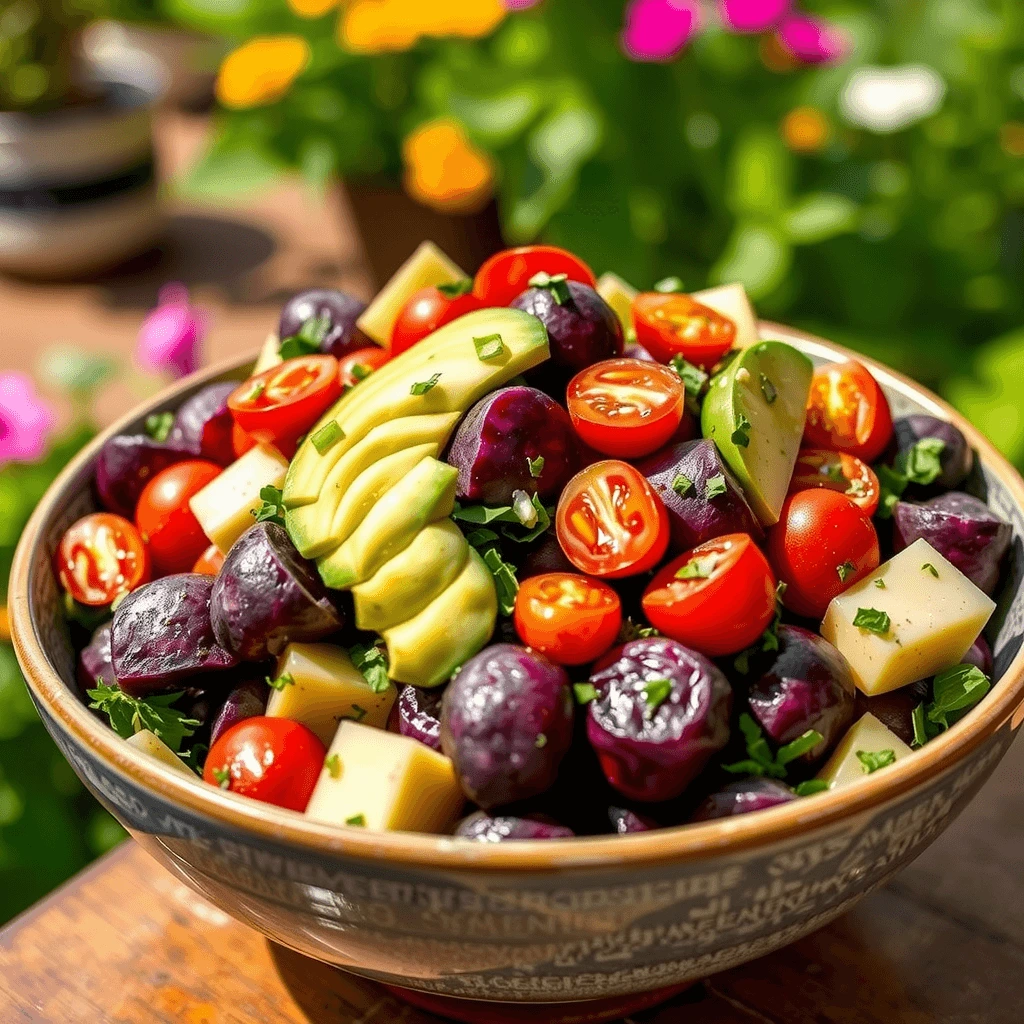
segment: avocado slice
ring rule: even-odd
[[[347,589],[368,579],[386,562],[407,547],[423,527],[450,514],[454,506],[457,469],[428,456],[378,501],[347,540],[331,554],[317,561],[321,576],[327,586],[336,589]]]
[[[477,551],[470,547],[467,561],[459,576],[433,601],[412,618],[383,632],[389,655],[389,674],[392,679],[422,687],[433,687],[446,682],[456,668],[483,648],[493,633],[497,616],[497,596],[493,578]]]
[[[813,367],[809,358],[788,344],[776,341],[764,341],[743,350],[711,383],[703,405],[701,423],[703,436],[713,439],[726,463],[735,474],[760,521],[767,527],[777,522],[787,493],[802,439]]]
[[[448,517],[425,526],[407,547],[388,561],[369,579],[353,587],[356,625],[359,629],[381,632],[415,616],[437,597],[459,576],[468,559],[469,546],[461,531]]]
[[[478,398],[550,356],[546,328],[537,318],[520,310],[506,308],[478,310],[446,325],[380,368],[341,398],[318,422],[291,462],[284,488],[284,503],[289,509],[315,503],[335,465],[382,422],[404,416],[466,411]],[[327,452],[319,453],[310,438],[333,419],[344,434]],[[473,339],[499,334],[503,343],[501,352],[485,361],[479,357]],[[435,381],[427,390],[415,387]]]

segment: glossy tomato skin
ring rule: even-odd
[[[564,273],[569,279],[594,287],[597,280],[590,268],[576,256],[561,248],[545,245],[533,245],[504,250],[489,258],[480,268],[475,276],[473,292],[483,307],[504,307],[529,287],[529,280],[542,271],[554,276]]]
[[[776,581],[766,558],[748,534],[736,533],[713,539],[675,558],[657,573],[644,593],[642,604],[646,617],[660,632],[710,657],[718,657],[738,652],[751,645],[761,636],[774,617]],[[679,577],[691,563],[700,568],[700,573],[687,577]]]
[[[55,570],[62,585],[75,601],[93,607],[108,606],[118,596],[129,592],[150,579],[150,558],[141,534],[131,522],[118,515],[103,512],[90,514],[77,521],[66,531],[54,556]]]
[[[589,663],[604,654],[615,643],[622,619],[619,595],[607,584],[573,573],[556,572],[529,577],[520,585],[515,602],[514,621],[518,635],[527,646],[542,653],[557,664],[576,665]]]
[[[263,716],[254,716],[241,721],[220,735],[209,752],[204,766],[203,777],[206,782],[261,801],[301,812],[305,810],[322,770],[327,751],[317,736],[304,725],[288,719]]]
[[[199,556],[191,572],[203,575],[217,576],[225,560],[225,556],[216,545],[212,544]]]
[[[419,290],[412,295],[399,314],[393,326],[389,347],[391,356],[398,355],[443,326],[474,310],[481,308],[481,301],[469,290],[459,295],[449,296],[437,287],[430,286]],[[471,282],[466,281],[466,288],[471,290]]]
[[[848,453],[870,464],[880,456],[892,439],[893,423],[890,409],[884,393],[867,368],[855,360],[848,360],[842,363],[829,364],[816,370],[812,378],[804,436],[806,447],[825,448]]]
[[[377,345],[360,349],[343,358],[339,364],[339,378],[343,391],[353,387],[371,373],[388,362],[392,354]]]
[[[734,345],[736,334],[736,325],[732,320],[704,305],[689,295],[674,293],[647,292],[639,295],[633,300],[632,317],[638,341],[658,362],[667,363],[678,354],[694,365],[707,368],[718,362]]]
[[[685,388],[675,372],[656,363],[626,358],[605,360],[581,371],[569,383],[566,397],[569,413],[578,436],[589,446],[607,455],[628,458],[640,457],[656,451],[671,439],[681,424],[684,412]]]
[[[563,491],[556,510],[556,535],[568,559],[582,572],[599,577],[616,578],[639,574],[653,568],[665,553],[669,539],[668,515],[663,502],[640,473],[630,465],[617,460],[605,460],[592,464],[572,478]]]
[[[237,459],[253,448],[259,443],[253,436],[242,429],[237,423],[233,423],[231,438],[233,452]]]
[[[190,571],[210,543],[189,506],[189,499],[219,475],[222,467],[206,460],[189,460],[167,468],[155,476],[142,492],[136,511],[136,526],[149,547],[155,574],[159,576]]]
[[[871,516],[877,509],[880,497],[880,487],[878,479],[873,470],[860,459],[847,453],[824,449],[805,449],[800,451],[790,485],[790,493],[816,488],[824,488],[843,494]]]
[[[792,494],[783,505],[779,521],[768,533],[767,547],[769,559],[780,580],[786,584],[783,601],[787,608],[800,615],[817,619],[823,618],[831,600],[877,568],[880,560],[878,537],[869,515],[841,493],[825,489],[813,489]]]

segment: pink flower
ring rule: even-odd
[[[700,27],[701,13],[699,0],[633,0],[626,9],[625,24],[622,34],[622,45],[627,55],[633,60],[645,62],[666,62],[676,57]]]
[[[0,466],[12,461],[29,462],[39,459],[44,453],[48,437],[54,425],[55,417],[53,410],[38,394],[31,378],[20,372],[7,372],[0,374]]]
[[[806,15],[796,15],[784,18],[778,28],[778,38],[783,48],[794,57],[807,63],[825,63],[840,60],[848,53],[850,44],[847,36],[843,31],[819,19]]]
[[[724,25],[735,32],[746,33],[757,33],[765,31],[775,25],[790,9],[792,0],[719,0],[720,17]]]
[[[171,283],[160,289],[158,305],[146,318],[140,330],[136,347],[136,360],[141,367],[152,372],[168,372],[180,377],[195,372],[199,365],[201,344],[206,333],[207,317],[203,311],[189,304],[187,288],[179,283]]]

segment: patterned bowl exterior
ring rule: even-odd
[[[957,815],[992,773],[1024,716],[1024,590],[1021,586],[1024,482],[980,435],[947,406],[905,378],[871,363],[897,414],[924,410],[956,421],[980,454],[980,480],[993,507],[1014,523],[1016,539],[1002,597],[988,633],[995,651],[997,684],[979,708],[925,750],[848,788],[752,815],[632,836],[502,844],[469,844],[442,837],[333,828],[192,781],[127,746],[86,710],[73,693],[73,658],[49,560],[65,527],[94,506],[89,479],[99,439],[69,466],[40,505],[18,550],[10,594],[15,643],[35,702],[50,733],[85,784],[155,858],[216,905],[286,946],[382,982],[451,996],[500,1001],[561,1002],[628,994],[681,984],[771,952],[832,920],[918,855]],[[110,429],[137,429],[148,413],[173,407],[210,379],[244,375],[241,361],[184,381]],[[773,324],[762,324],[762,335],[792,342],[820,363],[849,355],[838,347]]]

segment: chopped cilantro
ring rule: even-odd
[[[557,304],[562,305],[571,300],[571,294],[568,283],[568,276],[564,273],[553,275],[540,271],[528,281],[530,287],[549,291]]]
[[[331,778],[336,779],[340,779],[342,772],[342,767],[340,757],[338,753],[334,753],[327,757],[324,762],[324,767],[328,772]]]
[[[646,681],[643,687],[644,698],[648,709],[653,713],[668,697],[672,690],[671,680],[664,678],[660,678]]]
[[[709,375],[701,369],[686,361],[682,356],[678,354],[672,358],[669,364],[683,382],[686,393],[687,405],[691,412],[699,411],[700,398],[709,379]]]
[[[779,764],[784,766],[811,750],[823,741],[823,736],[817,730],[809,729],[795,740],[779,748],[776,759]]]
[[[684,283],[680,277],[673,275],[660,280],[653,287],[653,291],[665,294],[680,293],[684,291],[685,287]]]
[[[908,484],[908,479],[886,466],[880,465],[874,468],[880,484],[880,501],[876,515],[881,519],[891,518],[895,506],[900,499]]]
[[[356,644],[349,649],[349,654],[355,668],[361,672],[373,693],[382,693],[388,690],[390,683],[387,659],[383,650],[375,645]]]
[[[323,455],[346,436],[336,420],[331,420],[327,424],[310,435],[310,440],[319,455]]]
[[[293,677],[290,673],[285,672],[273,679],[269,676],[265,677],[265,681],[270,688],[279,691],[283,691],[289,686],[295,685],[295,681]]]
[[[895,462],[895,470],[909,482],[921,485],[931,485],[942,472],[941,456],[946,446],[942,439],[931,437],[925,437],[920,439],[909,448],[899,454]]]
[[[693,491],[694,487],[693,481],[688,477],[682,474],[678,474],[672,482],[671,486],[673,491],[681,497],[685,497]]]
[[[223,768],[213,768],[212,775],[220,788],[226,790],[230,788],[230,771],[225,767]]]
[[[749,713],[744,712],[739,719],[740,730],[745,737],[748,759],[729,765],[722,765],[723,769],[733,774],[763,775],[784,780],[787,774],[787,765],[801,756],[822,742],[824,736],[815,730],[808,730],[795,740],[779,748],[777,753],[773,755],[759,725]]]
[[[545,733],[541,732],[536,737],[534,745],[537,749],[541,749],[546,746],[547,742],[547,738]]]
[[[260,380],[256,380],[248,393],[243,398],[243,402],[254,402],[260,398],[264,392],[266,385],[264,381]]]
[[[674,574],[674,578],[682,580],[689,579],[706,579],[710,577],[719,560],[717,555],[713,553],[703,557],[699,556],[691,559],[679,568]]]
[[[360,363],[354,363],[349,368],[349,372],[354,379],[358,382],[363,380],[372,374],[372,368]]]
[[[890,749],[886,749],[875,752],[858,750],[855,755],[861,763],[865,773],[870,774],[895,762],[896,758],[894,750]]]
[[[353,826],[366,826],[365,814],[360,813],[345,819],[345,824]]]
[[[875,587],[879,589],[886,589],[886,585],[883,578],[876,578],[873,582]]]
[[[282,490],[272,485],[267,485],[260,489],[259,496],[262,502],[261,506],[252,512],[257,522],[274,522],[281,526],[285,525],[284,517],[285,513]]]
[[[529,472],[531,477],[535,479],[540,477],[543,471],[545,463],[545,457],[539,456],[534,459],[527,458]]]
[[[174,424],[175,417],[173,412],[166,411],[161,413],[155,413],[147,416],[144,427],[148,436],[158,442],[165,442]]]
[[[496,547],[490,547],[483,554],[483,560],[493,576],[496,586],[500,611],[506,616],[510,616],[513,612],[519,585],[515,572],[515,567],[504,560]]]
[[[441,378],[442,374],[440,371],[431,376],[428,380],[414,383],[410,389],[410,394],[414,396],[422,396],[434,388]]]
[[[723,474],[717,474],[707,479],[705,486],[705,500],[711,500],[718,496],[727,493],[728,488]]]
[[[844,584],[849,576],[856,571],[856,565],[851,561],[848,560],[836,566],[837,573],[841,582]]]
[[[283,339],[279,347],[279,354],[283,360],[299,357],[319,352],[323,341],[331,327],[331,317],[325,312],[322,316],[310,318],[303,322],[298,332],[294,335]]]
[[[182,691],[143,698],[135,698],[123,692],[117,684],[107,685],[103,679],[99,678],[95,689],[88,690],[87,694],[91,700],[90,707],[107,714],[112,729],[122,738],[127,739],[139,731],[148,730],[152,732],[174,751],[180,750],[183,739],[193,735],[200,722],[171,706],[183,696]]]
[[[933,699],[926,712],[927,721],[938,726],[942,730],[947,728],[983,698],[990,688],[990,680],[978,667],[967,664],[961,664],[946,669],[936,675],[933,681]]]
[[[737,425],[731,436],[732,443],[740,447],[745,448],[749,446],[750,440],[750,433],[752,425],[748,418],[743,413],[739,413]]]
[[[928,562],[922,564],[921,569],[931,574],[935,579],[939,578],[938,570],[936,568],[932,563]]]
[[[776,388],[768,377],[764,373],[760,373],[759,378],[761,390],[766,402],[770,405],[774,403],[778,397],[778,393]]]
[[[467,294],[472,290],[473,284],[472,279],[467,277],[453,282],[442,283],[436,286],[438,291],[447,298],[454,299]]]
[[[574,683],[573,690],[577,703],[584,705],[598,698],[598,691],[591,683]]]
[[[635,623],[628,615],[623,621],[618,634],[616,642],[622,644],[638,638],[647,638],[661,635],[657,629],[651,626],[641,626]]]
[[[475,347],[478,359],[481,361],[487,361],[498,357],[504,353],[505,349],[501,335],[497,332],[489,335],[473,338],[473,343]]]
[[[838,483],[844,482],[846,478],[840,461],[835,463],[824,463],[819,470],[819,474],[831,482]]]
[[[853,625],[858,628],[884,637],[891,631],[891,621],[889,616],[886,612],[871,608],[858,608],[853,620]]]
[[[526,543],[534,540],[549,528],[554,508],[546,508],[535,493],[531,500],[537,516],[535,525],[524,533],[522,521],[513,506],[495,506],[477,505],[461,506],[457,502],[450,517],[457,522],[483,526],[496,522],[504,537],[518,543]],[[497,541],[499,537],[495,533],[491,540]],[[482,546],[475,543],[476,548]]]
[[[801,797],[806,797],[829,790],[829,783],[822,779],[810,779],[799,783],[795,788],[796,794]]]

